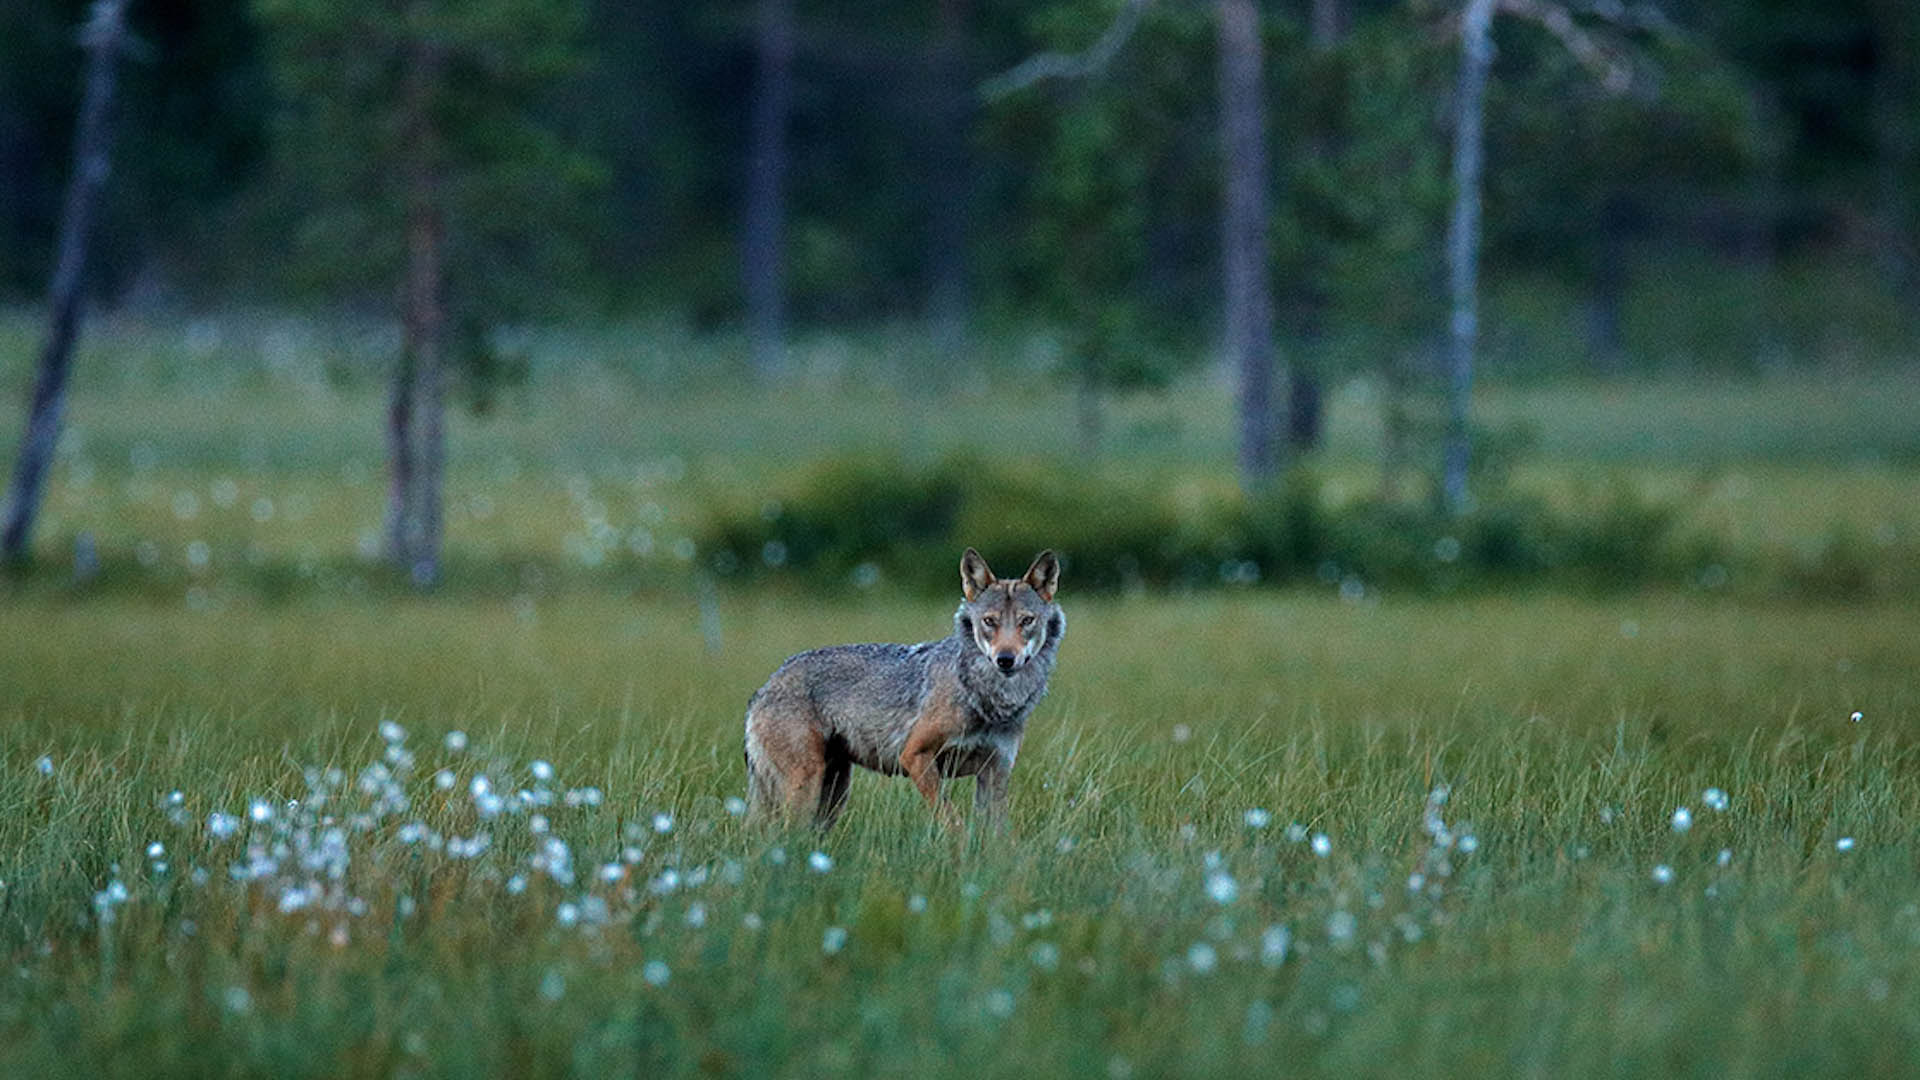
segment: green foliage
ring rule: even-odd
[[[469,398],[483,408],[502,384],[510,385],[525,367],[500,351],[494,333],[503,323],[570,311],[569,299],[549,284],[576,276],[584,196],[602,181],[600,169],[552,115],[555,91],[584,63],[585,8],[575,0],[511,0],[343,5],[327,0],[256,0],[255,13],[266,30],[280,104],[276,128],[276,163],[289,216],[297,221],[293,249],[283,268],[295,284],[353,296],[390,296],[403,271],[409,191],[406,161],[421,157],[442,198],[451,347]]]
[[[1199,264],[1172,265],[1164,248],[1211,250],[1210,223],[1218,167],[1215,140],[1195,137],[1213,116],[1212,83],[1194,76],[1212,65],[1211,22],[1200,10],[1157,4],[1144,15],[1132,38],[1108,69],[1086,83],[1040,84],[995,102],[988,117],[994,144],[1020,161],[1019,231],[1008,260],[1018,305],[1053,324],[1063,337],[1063,368],[1089,387],[1117,390],[1164,386],[1194,354],[1173,346],[1199,331],[1190,291],[1165,281]],[[1044,6],[1029,18],[1038,47],[1077,52],[1097,38],[1113,15],[1110,2]]]
[[[1451,193],[1442,112],[1432,105],[1446,94],[1453,56],[1444,40],[1424,40],[1413,9],[1397,6],[1363,17],[1329,49],[1315,50],[1291,24],[1279,23],[1272,35],[1271,104],[1277,170],[1273,262],[1284,333],[1326,336],[1325,375],[1372,369],[1386,358],[1434,336],[1441,320],[1440,255],[1446,205]]]
[[[951,585],[948,563],[965,545],[979,548],[995,566],[1011,567],[1043,548],[1055,548],[1078,587],[1100,589],[1146,585],[1181,587],[1311,582],[1433,591],[1500,582],[1547,581],[1612,589],[1690,582],[1703,567],[1726,560],[1716,541],[1682,533],[1677,510],[1619,486],[1561,509],[1538,497],[1495,493],[1463,519],[1451,519],[1433,506],[1362,500],[1332,506],[1312,474],[1298,469],[1275,491],[1246,500],[1232,489],[1164,488],[1084,472],[1070,477],[1051,470],[955,457],[923,472],[876,459],[856,457],[818,466],[759,506],[717,512],[698,544],[718,573],[762,578],[795,575],[818,584],[889,580],[939,592]]]

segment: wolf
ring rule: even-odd
[[[844,807],[853,765],[910,778],[941,825],[958,827],[957,811],[940,797],[943,778],[976,777],[976,805],[988,821],[1004,827],[1007,786],[1029,715],[1045,694],[1067,620],[1054,600],[1061,567],[1053,551],[1042,551],[1019,579],[998,579],[975,549],[967,548],[960,561],[962,599],[949,637],[917,644],[855,644],[816,649],[791,656],[750,699],[745,720],[745,750],[750,802],[757,816],[808,814],[821,831],[831,828]]]

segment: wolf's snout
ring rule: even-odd
[[[1012,672],[1016,666],[1017,658],[1015,654],[1011,653],[1001,653],[996,655],[995,661],[1002,672]]]

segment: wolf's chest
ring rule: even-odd
[[[947,742],[936,757],[936,765],[942,776],[953,777],[973,775],[997,758],[1009,769],[1013,765],[1019,749],[1021,734],[1019,729],[982,729],[970,730]]]

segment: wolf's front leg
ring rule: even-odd
[[[975,802],[984,819],[995,828],[1004,831],[1008,824],[1006,805],[1012,762],[1004,753],[995,753],[976,775],[976,791]]]
[[[936,755],[943,742],[935,739],[915,737],[910,739],[900,759],[903,770],[922,795],[937,821],[950,830],[957,830],[959,822],[952,805],[941,799],[941,776],[935,764]]]

